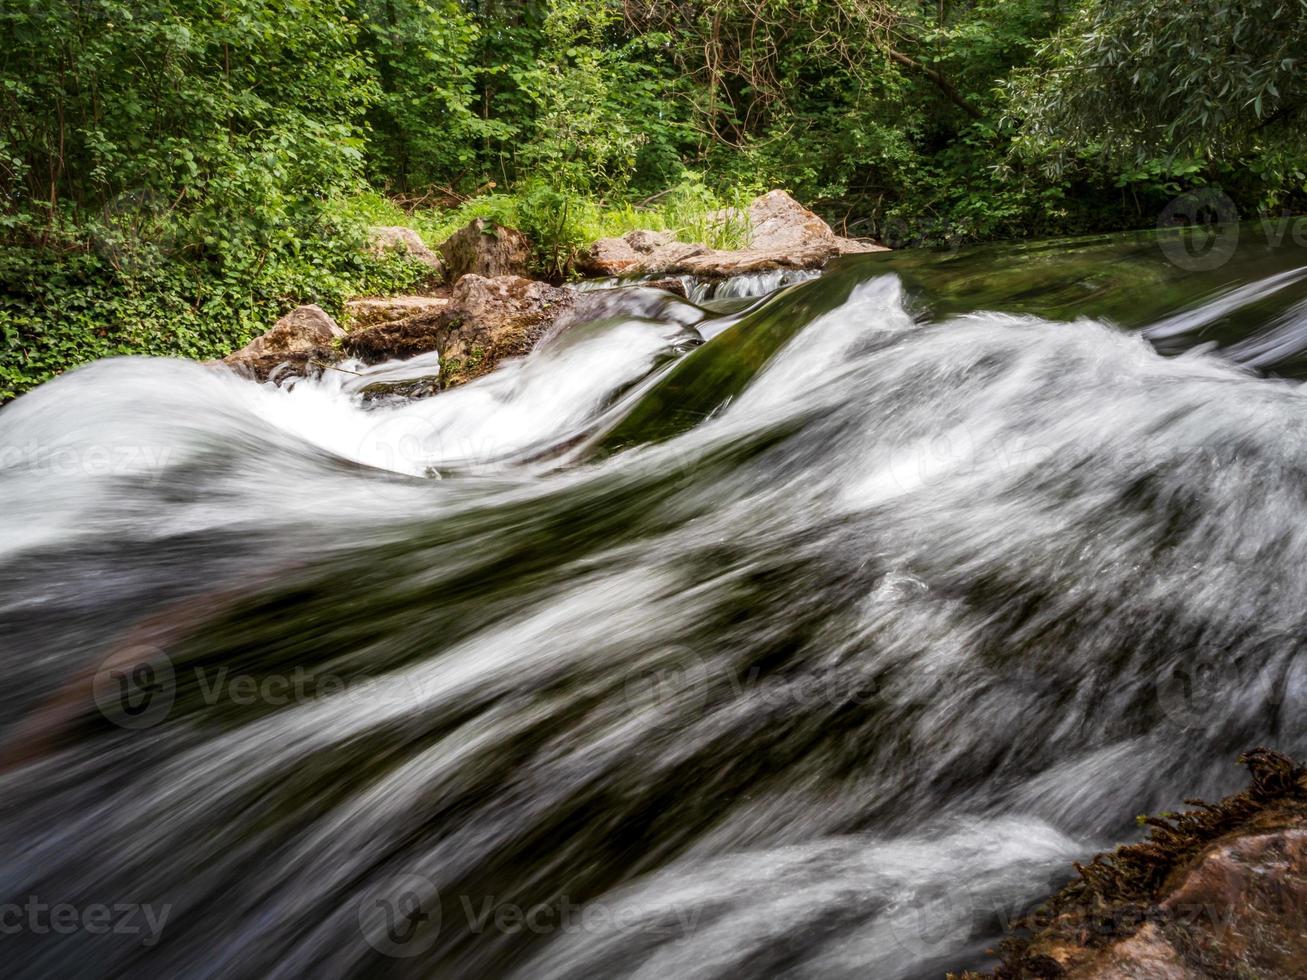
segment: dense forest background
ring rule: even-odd
[[[1302,206],[1307,167],[1303,125],[1307,0],[532,0],[0,0],[0,401],[84,360],[125,352],[212,357],[238,346],[293,304],[315,300],[333,311],[350,294],[412,287],[426,268],[362,249],[368,224],[410,224],[433,243],[476,214],[515,224],[534,238],[541,274],[566,276],[573,252],[601,234],[649,224],[691,235],[706,211],[779,185],[847,233],[905,247],[1151,226],[1168,200],[1189,187],[1218,184],[1246,216]]]

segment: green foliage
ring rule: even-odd
[[[743,186],[736,186],[723,196],[709,188],[698,174],[687,174],[686,178],[661,198],[658,228],[672,230],[680,241],[704,244],[713,248],[729,249],[740,248],[748,243],[751,230],[745,209],[752,194]]]
[[[894,245],[936,245],[1150,225],[1168,200],[1186,189],[1215,181],[1246,210],[1301,206],[1307,183],[1302,64],[1307,0],[765,0],[1,0],[0,26],[0,400],[85,359],[130,352],[210,357],[232,350],[293,304],[314,299],[333,309],[349,294],[407,287],[422,271],[399,260],[371,260],[359,246],[367,224],[409,224],[433,245],[476,216],[520,228],[534,241],[537,272],[560,280],[589,241],[644,226],[722,248],[744,244],[750,230],[730,210],[770,187],[784,186],[846,234],[876,236]]]
[[[151,353],[207,358],[228,353],[297,302],[315,300],[331,308],[356,289],[413,281],[413,272],[362,257],[363,225],[339,211],[338,197],[359,187],[364,141],[360,122],[376,89],[347,0],[96,0],[92,3],[51,0],[11,0],[0,8],[0,96],[7,111],[0,115],[0,279],[0,401],[78,362],[114,354]]]
[[[1147,4],[1121,0],[1086,0],[1066,26],[1043,46],[1035,63],[1012,77],[1009,112],[1022,124],[1022,150],[1045,157],[1053,173],[1083,151],[1130,167],[1161,166],[1178,175],[1175,165],[1191,159],[1233,163],[1251,156],[1270,183],[1300,182],[1307,145],[1302,126],[1307,85],[1302,69],[1307,53],[1307,3],[1302,0],[1160,0]]]
[[[0,280],[7,285],[0,297],[0,403],[59,372],[97,358],[133,354],[188,357],[202,360],[221,357],[266,330],[277,317],[300,303],[314,302],[339,317],[344,301],[354,295],[383,294],[411,289],[430,274],[426,267],[400,256],[371,257],[363,247],[364,227],[345,208],[325,218],[317,237],[228,261],[217,272],[213,266],[182,261],[151,246],[135,244],[130,265],[107,250],[88,249],[79,241],[64,241],[59,248],[31,245],[0,248]]]
[[[365,21],[364,46],[373,59],[381,92],[368,115],[372,135],[370,166],[373,183],[407,194],[445,188],[467,192],[494,181],[509,185],[544,173],[561,191],[611,193],[632,183],[651,188],[675,178],[693,137],[668,94],[677,82],[659,37],[626,32],[622,5],[612,0],[541,0],[535,3],[463,2],[456,0],[360,0]]]
[[[0,10],[0,35],[5,39],[0,86],[6,108],[0,123],[0,181],[8,225],[37,233],[93,215],[109,227],[121,221],[169,226],[180,247],[203,250],[208,229],[239,211],[259,210],[272,222],[300,200],[350,183],[361,164],[363,144],[355,124],[373,93],[366,62],[356,49],[357,32],[343,0],[97,0],[92,4],[51,0],[9,0]]]
[[[708,187],[698,175],[688,173],[684,179],[643,206],[627,201],[609,205],[590,195],[565,189],[540,179],[527,180],[511,193],[493,193],[477,196],[451,210],[418,209],[408,215],[378,196],[363,197],[359,206],[371,223],[408,224],[434,246],[477,217],[521,230],[533,242],[535,272],[558,281],[570,274],[576,255],[596,239],[622,235],[637,228],[672,232],[681,240],[722,248],[742,247],[749,238],[747,217],[739,213],[721,216],[717,213],[746,204],[749,195],[741,188],[723,196]]]
[[[512,138],[516,130],[504,122],[483,118],[476,112],[478,73],[475,61],[483,35],[477,20],[456,0],[364,0],[359,6],[364,15],[363,47],[371,57],[380,93],[369,109],[371,131],[368,166],[373,183],[400,191],[442,183],[453,175],[476,170],[479,146],[483,140]]]

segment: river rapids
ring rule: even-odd
[[[693,302],[641,286],[606,289],[596,311],[480,381],[427,399],[364,399],[363,385],[432,372],[434,363],[391,364],[273,388],[186,361],[117,358],[67,373],[0,410],[0,634],[6,682],[0,694],[0,939],[9,976],[693,978],[920,978],[977,965],[1006,926],[1069,879],[1072,862],[1138,833],[1134,817],[1236,789],[1235,755],[1256,743],[1307,755],[1307,396],[1307,249],[1250,232],[1219,268],[1157,234],[838,260],[818,279],[776,276],[694,290]]]

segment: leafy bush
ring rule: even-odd
[[[0,403],[64,370],[101,357],[135,354],[188,357],[202,360],[221,357],[267,329],[279,315],[304,302],[316,302],[338,317],[344,301],[353,295],[396,292],[411,288],[430,273],[426,267],[398,255],[374,258],[362,248],[364,226],[348,213],[339,220],[325,218],[314,238],[239,257],[232,256],[220,266],[184,261],[152,245],[133,243],[129,260],[95,243],[65,239],[56,247],[27,245],[0,249],[0,279],[8,286],[0,296]]]
[[[291,304],[315,298],[331,309],[350,291],[381,291],[413,282],[418,270],[367,259],[357,248],[366,224],[409,224],[434,245],[474,217],[487,217],[528,233],[538,274],[561,279],[589,241],[644,226],[720,247],[740,246],[750,232],[741,218],[716,215],[773,186],[784,186],[846,234],[877,236],[894,245],[929,245],[1151,225],[1167,200],[1187,188],[1217,181],[1242,209],[1300,207],[1307,196],[1307,145],[1302,137],[1304,5],[1272,0],[966,0],[531,0],[6,0],[0,7],[0,352],[0,400],[88,358],[132,351],[210,357],[237,347]]]
[[[716,212],[745,204],[751,195],[741,189],[721,195],[707,187],[698,176],[692,174],[645,205],[629,201],[609,204],[593,195],[562,189],[541,179],[528,180],[511,192],[494,192],[476,196],[449,210],[421,208],[406,213],[378,194],[367,194],[354,199],[355,212],[375,224],[403,224],[415,229],[430,244],[437,245],[475,218],[487,219],[522,231],[532,241],[534,272],[559,281],[569,275],[580,251],[599,238],[619,236],[636,229],[670,230],[681,240],[734,249],[746,243],[749,236],[747,217],[739,212],[721,218]]]
[[[1186,157],[1230,160],[1278,146],[1291,148],[1299,159],[1307,147],[1300,126],[1307,89],[1301,67],[1307,56],[1307,4],[1277,0],[1156,0],[1147,4],[1124,0],[1086,0],[1064,27],[1041,47],[1034,65],[1014,72],[1009,87],[1012,115],[1022,123],[1023,148],[1041,153],[1083,149],[1127,163],[1144,164],[1158,156],[1169,164]]]
[[[374,92],[366,60],[357,50],[357,30],[344,0],[98,0],[94,3],[63,3],[56,0],[15,0],[0,7],[0,34],[6,41],[0,86],[7,108],[0,118],[0,185],[8,230],[56,236],[61,226],[95,220],[108,227],[122,222],[166,225],[178,247],[201,252],[233,219],[254,237],[288,213],[356,180],[364,146],[357,125]]]

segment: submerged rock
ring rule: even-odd
[[[1068,980],[1207,980],[1214,977],[1257,977],[1272,980],[1307,977],[1307,771],[1279,753],[1257,748],[1240,759],[1251,771],[1252,783],[1247,790],[1213,805],[1191,800],[1200,809],[1149,819],[1150,839],[1095,857],[1088,866],[1075,865],[1080,877],[1018,926],[1031,935],[1006,939],[998,951],[1003,963],[988,976],[1002,980],[1030,980],[1056,977]],[[978,980],[980,974],[966,973],[959,980]]]
[[[287,373],[301,374],[311,369],[314,362],[328,363],[340,357],[335,345],[346,334],[328,314],[317,305],[303,305],[280,318],[273,327],[239,350],[222,359],[222,363],[260,381],[266,381],[284,367]]]
[[[357,390],[365,404],[391,399],[409,400],[427,397],[440,391],[440,380],[438,375],[423,375],[415,378],[389,381],[376,381],[363,386]]]
[[[887,250],[882,246],[837,236],[826,222],[781,190],[773,190],[755,199],[744,213],[730,208],[717,213],[713,218],[720,227],[736,221],[749,227],[750,244],[739,250],[713,249],[701,244],[680,242],[670,233],[636,230],[620,238],[600,239],[581,259],[578,266],[585,274],[602,276],[666,274],[721,278],[778,269],[818,269],[839,254]]]
[[[402,226],[374,226],[369,229],[369,247],[373,254],[380,255],[390,252],[399,252],[427,266],[438,276],[445,271],[439,255],[432,251],[413,229]]]
[[[405,358],[433,351],[440,353],[442,388],[452,387],[488,373],[504,358],[526,355],[561,314],[576,303],[576,292],[516,276],[483,277],[465,274],[454,287],[449,305],[350,333],[341,344],[346,352],[368,363]]]
[[[520,232],[483,218],[477,218],[456,232],[439,247],[448,271],[448,279],[455,283],[466,274],[488,277],[527,275],[531,252],[529,240]]]

